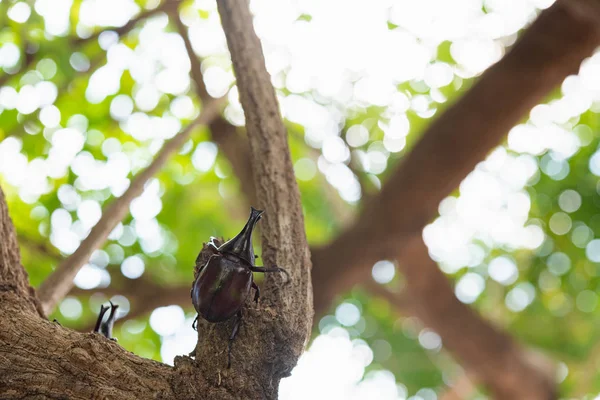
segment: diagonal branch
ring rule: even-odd
[[[467,94],[435,121],[353,226],[326,247],[313,252],[314,269],[315,307],[318,314],[328,307],[334,295],[347,290],[367,277],[371,266],[380,259],[397,259],[406,277],[409,290],[421,306],[425,321],[437,331],[448,346],[499,398],[553,398],[554,394],[551,385],[524,361],[512,340],[489,326],[467,307],[457,300],[444,275],[429,258],[421,237],[422,228],[436,215],[438,205],[484,157],[525,114],[567,76],[576,72],[583,59],[591,54],[600,41],[600,0],[560,0],[540,15],[505,58],[488,70]]]
[[[208,124],[218,116],[222,99],[209,101],[205,104],[199,117],[166,143],[149,166],[135,177],[129,187],[123,195],[112,202],[103,214],[101,218],[75,252],[59,265],[56,270],[51,273],[39,288],[39,296],[45,312],[49,314],[57,304],[70,290],[73,286],[73,280],[83,265],[88,261],[91,254],[105,242],[109,234],[128,212],[130,202],[142,193],[146,182],[159,171],[173,153],[185,143],[195,127],[199,125]]]

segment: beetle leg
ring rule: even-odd
[[[260,290],[257,284],[253,281],[252,283],[252,287],[256,290],[254,298],[255,303],[258,303],[258,300],[260,296]]]
[[[272,272],[283,272],[286,276],[286,283],[289,282],[290,278],[289,274],[285,269],[278,267],[267,267],[249,266],[250,270],[254,272],[259,272],[263,273]]]
[[[197,327],[198,315],[195,318],[194,322],[193,320],[192,328],[197,331]]]
[[[242,315],[241,310],[237,312],[236,319],[236,320],[233,327],[232,332],[229,339],[228,348],[228,361],[227,368],[229,369],[231,366],[231,352],[233,340],[234,340],[238,333],[240,324],[241,324],[242,319]]]

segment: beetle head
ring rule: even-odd
[[[250,265],[254,265],[255,258],[252,243],[252,235],[255,225],[260,219],[264,211],[258,210],[252,207],[251,208],[251,214],[246,224],[240,233],[230,240],[221,245],[218,249],[220,252],[233,254],[248,262]]]

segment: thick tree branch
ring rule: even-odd
[[[29,285],[28,276],[26,272],[20,264],[20,254],[13,225],[9,215],[3,190],[0,187],[0,296],[4,293],[12,293],[21,300],[19,304],[31,310],[35,310],[39,315],[44,316],[40,305],[33,288]]]
[[[218,0],[218,6],[232,59],[241,101],[246,117],[246,127],[248,134],[255,186],[260,207],[266,211],[262,224],[262,238],[263,258],[266,263],[280,265],[289,271],[292,283],[285,291],[278,291],[270,274],[266,278],[267,293],[265,298],[276,303],[280,311],[286,313],[281,320],[288,323],[287,329],[295,330],[294,336],[301,339],[299,347],[295,349],[299,355],[310,332],[312,311],[312,289],[310,279],[311,260],[305,233],[299,190],[296,181],[287,140],[287,133],[280,114],[275,92],[266,68],[262,48],[253,28],[247,1]]]
[[[449,193],[525,114],[568,75],[576,72],[583,59],[591,54],[600,41],[600,0],[560,0],[541,14],[506,57],[486,72],[468,93],[430,126],[421,140],[391,177],[375,200],[370,203],[354,226],[325,248],[312,253],[314,264],[321,266],[340,266],[336,268],[319,267],[314,269],[315,307],[318,313],[327,308],[334,295],[344,291],[367,277],[371,266],[380,259],[397,259],[406,277],[409,290],[423,309],[424,320],[441,335],[444,342],[499,398],[547,398],[555,396],[551,385],[524,362],[516,345],[506,336],[493,329],[457,300],[444,275],[427,256],[427,250],[421,239],[421,229],[435,216],[439,202]]]
[[[306,239],[298,189],[295,179],[287,142],[286,130],[281,119],[275,94],[265,67],[264,58],[259,40],[254,31],[247,0],[218,0],[217,4],[231,55],[239,89],[241,103],[244,110],[259,207],[266,211],[261,223],[263,259],[268,266],[278,265],[289,271],[290,281],[283,286],[280,275],[267,275],[259,308],[243,308],[244,327],[236,341],[232,353],[234,361],[232,368],[238,377],[237,381],[220,382],[223,387],[234,386],[247,392],[246,398],[276,398],[279,380],[290,374],[308,339],[312,322],[312,295],[310,277],[310,256]],[[199,329],[199,339],[196,351],[196,360],[223,358],[216,353],[219,348],[225,349],[231,329],[230,324],[203,324]],[[211,375],[218,379],[213,370],[201,363],[199,367],[207,377]]]
[[[136,176],[129,187],[123,195],[112,202],[103,214],[101,218],[91,231],[87,238],[82,242],[76,251],[57,267],[42,284],[39,289],[39,296],[44,310],[48,315],[57,304],[70,290],[73,286],[73,280],[80,269],[89,259],[92,253],[104,243],[110,233],[128,211],[130,202],[142,193],[146,182],[159,171],[171,155],[185,143],[193,130],[196,126],[209,123],[218,116],[222,100],[214,100],[205,103],[200,116],[174,137],[166,142],[150,165]]]
[[[188,357],[176,357],[174,368],[149,360],[139,358],[101,335],[91,333],[85,334],[78,333],[41,318],[36,309],[34,295],[28,285],[26,272],[21,267],[14,229],[10,220],[3,194],[0,189],[0,305],[0,391],[3,399],[43,398],[94,399],[220,399],[261,398],[260,394],[269,391],[268,387],[275,374],[266,376],[255,375],[241,376],[223,369],[220,362],[215,357],[202,359],[201,363],[193,361]],[[275,319],[270,309],[260,312],[264,319]],[[255,337],[255,343],[268,339],[266,336]],[[254,367],[262,365],[269,359],[263,358]],[[250,315],[256,315],[255,310],[246,310]],[[253,361],[252,346],[248,358]],[[209,344],[207,351],[216,349]],[[246,331],[253,331],[250,326]]]
[[[43,320],[31,312],[14,309],[16,299],[14,295],[0,295],[3,305],[0,309],[0,389],[3,399],[40,398],[57,398],[80,399],[105,398],[131,399],[150,398],[176,398],[169,382],[174,371],[168,366],[149,360],[142,359],[125,350],[117,344],[97,334],[82,334],[66,329],[55,323]]]

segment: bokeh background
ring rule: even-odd
[[[24,264],[35,287],[66,257],[74,252],[101,216],[103,207],[126,190],[133,176],[148,165],[163,144],[197,117],[201,107],[190,76],[191,64],[182,37],[157,0],[1,0],[0,15],[0,179],[18,235]],[[251,7],[288,130],[294,167],[301,192],[310,245],[326,244],[348,225],[434,118],[472,85],[480,74],[508,51],[521,32],[553,0],[252,0]],[[563,397],[593,399],[600,390],[600,334],[598,292],[600,278],[600,57],[598,53],[532,112],[464,179],[459,188],[439,205],[439,216],[422,231],[431,255],[454,284],[456,297],[551,361]],[[86,330],[93,325],[101,305],[110,299],[121,307],[115,334],[122,346],[139,355],[172,364],[174,356],[191,352],[197,340],[191,325],[195,315],[189,296],[195,256],[210,236],[232,237],[239,231],[249,212],[239,178],[206,127],[199,128],[130,206],[130,213],[112,232],[107,243],[94,254],[75,279],[76,287],[50,317],[73,329]],[[447,353],[439,336],[373,286],[401,293],[404,282],[393,263],[382,259],[373,266],[371,284],[339,295],[329,314],[315,321],[313,339],[291,377],[281,381],[280,399],[403,399],[420,400],[485,398],[483,389],[471,384],[460,365]],[[244,121],[227,47],[214,0],[183,1],[179,12],[200,63],[207,90],[212,97],[227,96],[223,118],[227,124],[243,127]]]

